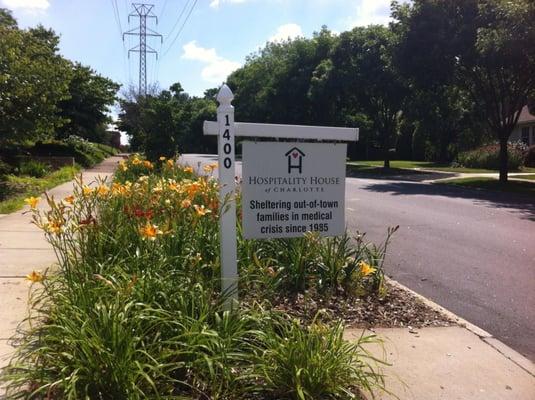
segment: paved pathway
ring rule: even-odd
[[[39,229],[31,223],[31,214],[27,206],[23,210],[0,217],[0,301],[1,305],[0,312],[0,369],[7,364],[13,350],[9,343],[9,339],[13,336],[19,323],[27,316],[27,303],[30,285],[25,276],[35,270],[44,270],[57,261],[52,249]],[[98,177],[104,178],[110,176],[121,157],[116,157],[109,158],[92,169],[83,172],[84,182],[90,183]],[[47,192],[59,200],[72,192],[73,182],[67,182]],[[46,201],[42,200],[38,206],[41,210],[47,207]]]

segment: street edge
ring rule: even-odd
[[[497,339],[490,333],[468,321],[420,294],[391,278],[386,277],[387,282],[393,286],[405,291],[409,293],[429,307],[443,314],[455,322],[460,326],[468,330],[477,336],[483,341],[533,377],[535,377],[535,364],[524,356]]]

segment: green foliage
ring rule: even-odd
[[[170,87],[170,91],[163,91],[158,94],[136,97],[120,100],[122,111],[119,116],[119,129],[125,131],[130,139],[130,144],[133,150],[144,152],[150,160],[156,161],[159,156],[172,157],[179,152],[215,152],[216,146],[216,139],[202,135],[202,127],[204,120],[214,120],[216,115],[215,99],[191,97],[183,91],[179,83],[176,83]]]
[[[524,159],[523,165],[527,167],[530,167],[535,168],[535,145],[533,145],[528,148],[525,154]]]
[[[62,125],[63,119],[59,114],[58,103],[69,97],[68,88],[70,73],[68,62],[58,54],[57,44],[59,39],[52,31],[46,30],[42,27],[26,30],[19,30],[16,25],[0,24],[0,61],[0,92],[4,95],[0,96],[0,143],[11,140],[15,140],[47,138],[53,136],[55,129]]]
[[[51,167],[47,164],[35,160],[26,160],[21,163],[18,168],[19,175],[27,175],[32,177],[41,178],[50,172]]]
[[[63,167],[43,177],[39,178],[28,176],[5,175],[4,180],[0,179],[0,214],[7,214],[18,210],[23,207],[25,198],[32,196],[40,196],[44,191],[52,188],[62,183],[72,180],[80,169],[77,167]]]
[[[500,170],[500,148],[499,144],[493,144],[489,145],[483,146],[474,150],[458,153],[457,161],[461,166],[471,168],[478,168],[496,170]],[[517,142],[508,144],[508,170],[519,170],[523,164],[526,151],[526,147],[521,143]]]
[[[34,222],[44,230],[59,256],[59,271],[41,278],[42,291],[34,299],[30,328],[21,339],[18,354],[1,378],[9,383],[8,398],[27,398],[52,397],[56,399],[77,398],[128,399],[160,398],[263,399],[359,399],[358,390],[384,386],[382,376],[374,369],[375,360],[368,357],[363,345],[377,339],[366,336],[353,343],[344,342],[342,325],[301,324],[282,313],[269,310],[269,302],[261,306],[255,301],[235,306],[231,311],[222,311],[217,220],[217,186],[215,180],[195,176],[191,171],[177,166],[174,160],[160,160],[157,166],[135,155],[121,164],[111,188],[99,181],[93,189],[79,182],[72,198],[49,200],[50,211],[34,213]],[[252,251],[259,253],[259,243],[240,241],[240,274],[245,274],[245,246],[252,245]],[[336,242],[324,259],[336,259],[346,244]],[[298,247],[312,248],[320,244],[297,244],[296,259],[307,257]],[[260,264],[267,265],[269,257],[257,257]]]
[[[108,79],[102,77],[87,67],[72,63],[60,55],[58,51],[59,37],[52,31],[40,26],[28,29],[19,29],[15,20],[8,10],[0,8],[0,86],[0,121],[0,147],[10,142],[20,143],[28,139],[33,141],[50,139],[56,136],[63,137],[74,134],[95,140],[103,140],[102,127],[109,119],[106,115],[108,106],[113,104],[118,85]]]
[[[484,121],[500,145],[500,181],[507,182],[508,160],[507,144],[522,108],[535,93],[535,29],[532,23],[535,13],[535,2],[528,0],[512,2],[505,0],[457,0],[452,2],[444,0],[418,0],[408,9],[401,9],[396,15],[399,21],[399,29],[403,34],[402,46],[405,50],[405,60],[410,60],[410,55],[414,55],[409,69],[412,76],[425,79],[428,87],[432,88],[432,81],[437,80],[442,84],[454,85],[468,93],[479,111],[479,120]]]
[[[104,142],[106,139],[102,133],[101,127],[110,121],[107,114],[109,106],[113,105],[116,93],[120,86],[107,78],[102,77],[90,68],[76,63],[70,66],[72,77],[69,83],[69,98],[63,101],[58,105],[61,110],[60,114],[67,122],[56,132],[56,137],[61,138],[66,138],[72,135],[75,135],[94,142]]]
[[[383,377],[366,362],[372,358],[362,346],[366,343],[372,341],[373,337],[363,336],[355,343],[346,342],[343,338],[343,326],[339,322],[331,328],[315,322],[308,327],[303,327],[298,322],[268,325],[267,330],[260,334],[266,349],[262,351],[257,373],[265,383],[262,389],[268,396],[283,400],[344,399],[353,399],[355,395],[346,384],[352,382],[362,388],[369,390],[375,385],[384,386]]]

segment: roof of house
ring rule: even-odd
[[[526,123],[535,122],[535,115],[534,115],[530,113],[527,105],[522,108],[518,121],[518,124],[522,124]]]

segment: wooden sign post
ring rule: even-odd
[[[254,150],[258,156],[249,157],[251,165],[263,158],[263,166],[257,170],[263,173],[261,177],[258,172],[251,179],[249,192],[254,199],[244,206],[244,216],[256,216],[257,220],[245,225],[247,229],[246,237],[270,238],[303,236],[305,230],[317,231],[321,234],[329,236],[340,234],[344,223],[345,155],[346,151],[345,144],[340,144],[336,151],[333,147],[337,144],[299,144],[299,148],[294,146],[301,139],[336,142],[349,142],[358,140],[358,128],[351,128],[245,123],[234,123],[233,93],[225,83],[220,89],[216,99],[220,103],[217,112],[217,122],[204,121],[203,131],[205,135],[218,135],[220,223],[220,249],[222,292],[227,295],[225,309],[230,309],[238,299],[237,286],[238,282],[237,263],[236,209],[235,186],[235,136],[294,139],[294,143],[265,143],[265,150],[270,152],[267,156],[253,146],[243,146]],[[247,213],[250,204],[258,204],[267,209],[261,218],[257,213]],[[263,218],[286,222],[262,226]],[[331,176],[320,176],[318,171],[327,172]],[[327,163],[334,168],[317,168]],[[285,215],[280,208],[283,200],[286,211]],[[333,196],[338,196],[338,201],[329,199]],[[311,193],[322,193],[312,198]],[[276,169],[275,165],[285,167]],[[289,177],[282,177],[286,172]],[[305,162],[302,157],[308,157]]]

